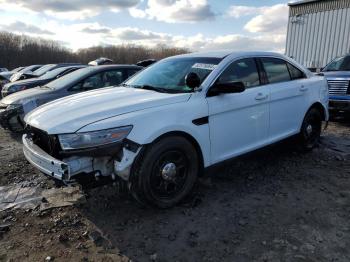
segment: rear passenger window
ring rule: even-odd
[[[78,91],[78,92],[91,90],[103,87],[102,75],[103,74],[99,73],[85,79],[85,80],[79,83],[71,88],[70,91]]]
[[[266,72],[269,83],[277,83],[281,82],[290,81],[291,79],[287,65],[287,63],[283,60],[275,58],[261,58],[264,68]]]
[[[246,58],[248,59],[243,59],[233,62],[222,74],[218,79],[218,83],[224,83],[243,82],[246,88],[254,87],[260,85],[260,81],[255,60],[252,58]]]
[[[305,74],[300,70],[294,66],[289,63],[287,63],[288,68],[292,79],[293,80],[305,78]]]
[[[105,72],[102,78],[103,83],[103,87],[114,86],[116,86],[120,84],[124,80],[123,78],[123,74],[122,70],[117,70],[115,71],[109,71]]]

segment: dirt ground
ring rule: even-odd
[[[0,261],[217,261],[350,261],[350,121],[341,121],[330,125],[323,135],[320,147],[309,153],[300,153],[293,145],[292,141],[284,142],[233,160],[210,171],[207,177],[201,180],[191,196],[181,205],[169,210],[143,209],[126,195],[118,194],[115,186],[107,186],[86,191],[87,202],[78,206],[53,209],[44,212],[37,210],[5,211],[0,214]],[[0,129],[0,186],[12,185],[21,183],[28,187],[55,188],[54,182],[32,168],[24,159],[19,142]]]

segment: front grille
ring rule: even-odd
[[[348,95],[349,93],[349,89],[350,81],[348,80],[328,80],[329,90],[329,94],[332,95]]]
[[[35,145],[39,146],[40,148],[53,157],[58,158],[59,158],[60,146],[57,136],[51,135],[49,135],[45,132],[39,129],[29,126],[26,127],[26,132],[29,136]]]

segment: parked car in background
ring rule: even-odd
[[[52,81],[76,70],[85,67],[87,67],[83,65],[73,65],[75,66],[70,66],[60,67],[53,70],[47,72],[41,76],[37,78],[33,78],[9,83],[4,86],[1,93],[3,98],[11,94],[28,89],[33,88],[37,86],[41,86],[46,84]]]
[[[11,76],[15,73],[19,72],[25,68],[26,67],[18,67],[14,69],[13,70],[4,72],[0,72],[0,79],[10,81]]]
[[[10,79],[13,74],[17,72],[19,72],[25,68],[23,67],[18,67],[10,71],[2,72],[0,74],[0,91],[1,91],[3,86],[11,81],[10,80]]]
[[[322,121],[328,121],[328,86],[324,77],[317,76],[287,57],[276,53],[260,52],[223,52],[196,53],[167,58],[148,67],[128,80],[119,88],[106,88],[102,90],[82,93],[54,101],[31,112],[24,119],[27,126],[27,134],[23,135],[24,153],[27,160],[44,173],[66,183],[75,182],[90,176],[118,177],[126,181],[133,195],[139,201],[162,208],[174,206],[190,192],[202,170],[215,164],[292,136],[297,135],[301,146],[307,151],[316,146],[322,129]]]
[[[350,112],[350,53],[348,55],[336,58],[332,61],[322,70],[322,74],[326,77],[329,87],[329,109],[332,114],[336,114],[340,112],[345,112],[349,114]]]
[[[109,65],[105,66],[88,67],[75,71],[45,85],[33,89],[27,90],[8,96],[0,101],[0,125],[4,128],[13,131],[23,131],[24,123],[23,121],[24,115],[39,106],[59,98],[86,91],[109,86],[114,86],[118,85],[143,68],[141,67],[130,65]],[[60,69],[55,70],[47,73],[48,74]]]
[[[100,58],[99,58],[95,60],[89,62],[88,65],[91,66],[104,65],[113,64],[113,60],[112,60],[108,58],[102,57]]]
[[[18,67],[13,69],[10,71],[14,73],[16,72],[19,72],[21,70],[25,68],[26,67]]]
[[[143,60],[136,63],[136,65],[140,66],[147,67],[157,62],[157,60],[155,59],[146,59],[148,60]]]
[[[19,77],[13,81],[12,82],[20,80],[23,80],[32,78],[36,78],[41,76],[48,72],[58,68],[63,67],[71,66],[82,65],[79,63],[62,63],[58,64],[48,64],[41,67],[32,72],[21,73],[23,72],[18,73]]]
[[[9,70],[6,68],[0,68],[0,72],[7,72]]]
[[[27,67],[26,67],[19,72],[14,73],[10,78],[10,82],[14,82],[22,79],[26,79],[28,75],[33,75],[33,72],[38,69],[42,67],[44,65],[32,65]]]

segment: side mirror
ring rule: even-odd
[[[185,78],[185,84],[192,89],[194,89],[200,86],[201,85],[201,81],[199,77],[196,73],[192,72],[188,74],[187,74]]]
[[[237,93],[241,93],[245,91],[246,88],[245,87],[244,83],[239,81],[239,82],[218,83],[211,87],[208,93],[208,96],[215,96],[221,94]]]

